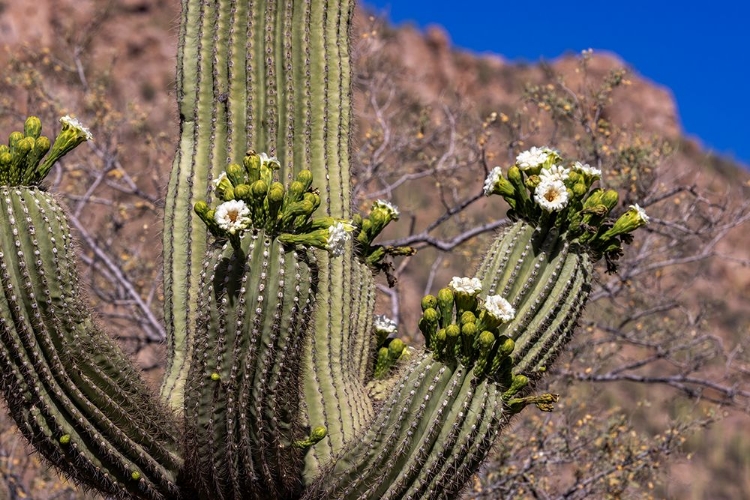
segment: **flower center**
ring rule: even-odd
[[[559,195],[559,193],[557,189],[551,188],[544,195],[545,199],[550,202],[553,202]]]

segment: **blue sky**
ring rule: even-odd
[[[455,46],[477,52],[495,52],[508,59],[535,62],[541,58],[552,59],[570,51],[577,52],[589,48],[616,53],[642,76],[670,88],[677,102],[681,123],[686,134],[699,138],[704,147],[750,165],[750,16],[750,2],[723,0],[708,2],[680,2],[632,0],[617,2],[514,1],[468,0],[459,1],[429,0],[368,0],[364,2],[397,24],[411,22],[423,28],[431,24],[443,25]]]

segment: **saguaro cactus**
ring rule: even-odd
[[[474,278],[455,278],[449,286],[422,300],[425,350],[412,355],[400,340],[387,338],[389,325],[374,321],[374,275],[392,255],[411,255],[412,249],[379,246],[374,239],[399,213],[393,205],[378,200],[366,217],[350,214],[349,174],[350,73],[348,35],[352,4],[344,0],[263,2],[184,0],[179,43],[178,92],[181,134],[167,195],[164,248],[168,361],[160,398],[149,391],[127,358],[96,324],[79,297],[72,240],[63,209],[41,184],[55,161],[91,136],[79,122],[66,116],[54,144],[41,134],[41,122],[33,117],[0,148],[0,365],[3,394],[20,429],[37,450],[68,477],[110,495],[138,498],[433,498],[454,496],[477,468],[510,418],[531,403],[547,411],[557,396],[531,393],[530,382],[542,375],[570,338],[586,301],[593,263],[604,256],[611,267],[633,230],[649,221],[637,204],[615,222],[607,217],[617,203],[617,193],[594,188],[601,172],[576,162],[569,167],[554,150],[531,148],[504,174],[496,167],[485,182],[485,193],[504,196],[514,222],[493,244]]]

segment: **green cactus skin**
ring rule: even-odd
[[[111,495],[159,499],[174,498],[178,491],[176,476],[181,467],[178,432],[167,412],[161,408],[140,379],[129,360],[97,326],[81,300],[74,260],[75,249],[63,211],[51,196],[35,188],[1,187],[0,192],[0,281],[0,322],[2,386],[8,405],[22,432],[47,459],[75,481],[85,483]],[[138,474],[138,481],[132,479],[134,473]]]
[[[181,137],[167,196],[165,220],[165,318],[168,333],[169,353],[167,373],[161,395],[177,412],[182,410],[184,388],[194,351],[201,267],[206,248],[206,230],[191,210],[195,202],[210,195],[209,182],[231,162],[240,163],[249,147],[277,156],[282,166],[281,179],[289,179],[302,169],[309,168],[321,184],[322,212],[332,217],[347,218],[350,212],[349,186],[350,68],[348,35],[353,2],[344,1],[326,2],[304,1],[258,2],[187,0],[183,4],[178,60],[178,100],[181,119]],[[304,398],[308,426],[325,425],[329,435],[306,454],[310,477],[361,429],[373,412],[365,387],[369,350],[363,344],[366,330],[355,330],[352,321],[358,321],[359,328],[367,327],[374,302],[373,291],[362,298],[352,291],[373,289],[369,269],[352,259],[331,259],[323,254],[319,259],[319,294],[313,320],[315,340],[306,346],[303,378]],[[351,360],[351,352],[359,353],[359,359]]]
[[[280,243],[261,232],[242,239],[242,255],[227,245],[206,261],[202,277],[196,345],[203,357],[193,363],[185,400],[188,468],[195,471],[195,487],[202,498],[292,498],[301,490],[302,452],[292,444],[308,436],[299,423],[299,375],[302,349],[306,336],[306,326],[311,315],[317,277],[316,260],[311,252],[284,248]]]
[[[412,249],[378,247],[363,229],[364,219],[350,214],[349,141],[351,116],[349,30],[353,4],[348,0],[288,0],[249,2],[242,0],[183,0],[177,69],[180,139],[166,198],[164,241],[167,371],[158,397],[150,393],[124,354],[96,325],[82,302],[74,261],[74,248],[64,214],[52,197],[36,187],[58,157],[91,136],[76,120],[64,118],[65,141],[50,147],[34,117],[0,149],[0,372],[1,390],[21,431],[49,461],[73,479],[114,497],[156,499],[203,498],[313,499],[454,498],[483,460],[510,419],[530,403],[549,411],[556,395],[531,396],[531,387],[557,357],[572,334],[589,292],[594,260],[616,258],[627,233],[649,221],[636,205],[616,224],[606,218],[617,197],[597,189],[591,195],[565,185],[555,194],[567,202],[551,208],[534,201],[542,182],[524,183],[524,173],[515,165],[504,178],[498,166],[485,183],[485,194],[501,194],[510,204],[515,222],[497,237],[476,274],[483,293],[447,288],[422,300],[423,316],[418,325],[427,338],[426,351],[411,355],[392,339],[376,370],[378,336],[372,329],[376,294],[373,273],[385,255],[410,255]],[[350,241],[339,259],[307,245],[304,234],[274,234],[274,224],[248,227],[240,215],[241,229],[221,229],[210,204],[237,196],[265,201],[267,222],[279,211],[285,189],[276,184],[266,199],[264,182],[239,183],[243,160],[250,151],[264,151],[278,158],[280,180],[288,191],[320,201],[316,217],[360,224],[359,256]],[[228,170],[226,197],[210,183]],[[590,189],[594,178],[572,173],[569,181]],[[328,229],[309,223],[317,238]],[[294,204],[290,221],[301,220]]]
[[[482,461],[495,439],[516,412],[526,404],[512,409],[504,402],[527,392],[528,377],[514,377],[514,373],[538,377],[560,352],[569,338],[581,313],[589,288],[591,264],[587,254],[579,250],[554,228],[535,228],[524,222],[517,222],[497,238],[480,267],[477,277],[489,295],[499,293],[508,298],[517,311],[515,318],[499,327],[498,333],[515,341],[511,357],[495,356],[494,376],[483,376],[485,359],[475,368],[460,348],[437,357],[426,353],[414,362],[362,438],[346,448],[344,452],[308,491],[305,498],[312,499],[386,498],[393,499],[452,498],[457,495]],[[444,288],[436,297],[442,324],[452,324],[454,294]],[[503,359],[512,370],[503,372]],[[452,346],[450,338],[442,340]]]

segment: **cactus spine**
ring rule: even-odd
[[[113,496],[155,499],[194,498],[438,498],[457,494],[512,416],[531,403],[548,411],[557,396],[531,394],[530,383],[544,372],[569,340],[587,297],[593,263],[603,256],[611,268],[630,232],[649,221],[637,204],[615,222],[607,217],[617,202],[616,193],[592,188],[600,173],[576,162],[569,170],[555,151],[531,148],[505,174],[497,167],[485,181],[485,193],[504,196],[515,221],[492,245],[475,278],[457,278],[435,296],[425,296],[420,324],[427,350],[414,354],[372,317],[375,300],[373,272],[387,268],[388,256],[413,254],[412,249],[377,246],[374,240],[386,224],[399,217],[396,207],[378,200],[367,217],[350,214],[349,182],[350,68],[348,40],[352,3],[344,0],[310,1],[183,0],[178,59],[180,138],[166,198],[164,249],[168,360],[160,397],[151,394],[125,356],[101,330],[81,302],[69,228],[58,202],[38,187],[56,160],[92,136],[78,121],[65,116],[54,144],[41,134],[41,122],[33,117],[0,148],[0,365],[3,395],[22,433],[54,465],[75,480]]]

